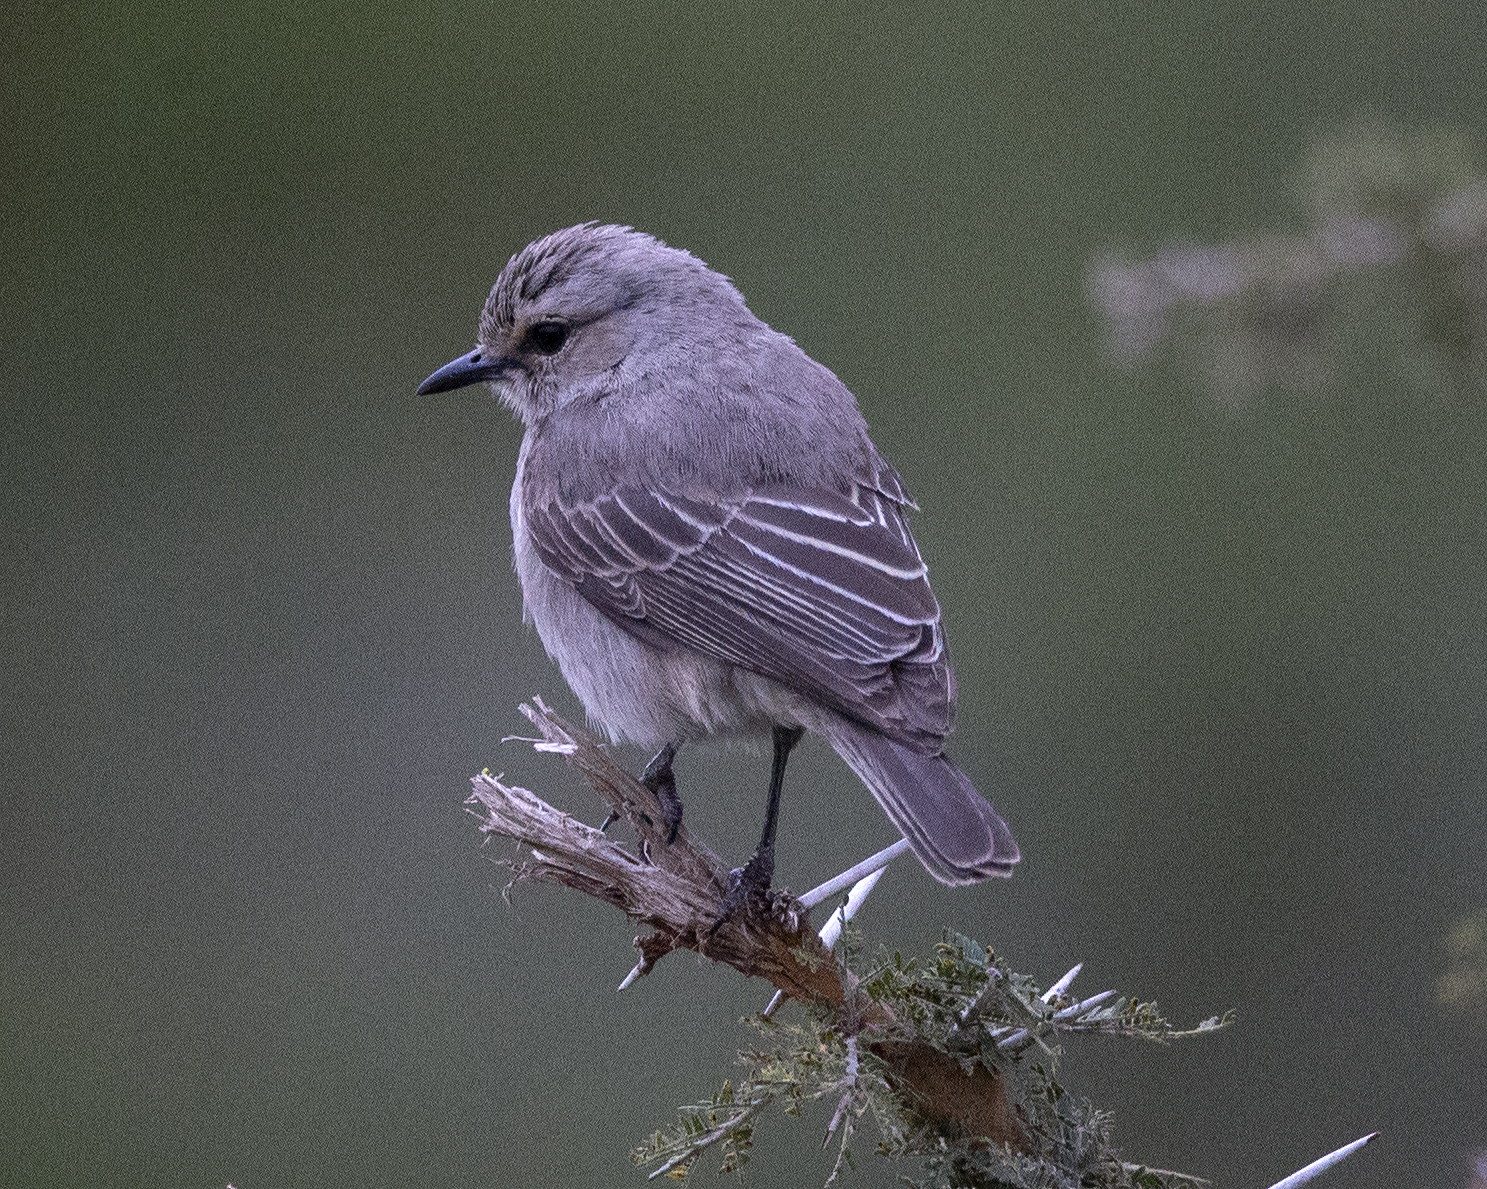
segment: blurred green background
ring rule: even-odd
[[[1437,1003],[1452,927],[1487,901],[1487,399],[1371,357],[1317,393],[1268,392],[1241,411],[1217,405],[1170,359],[1116,369],[1084,295],[1086,263],[1105,245],[1220,239],[1296,220],[1296,169],[1313,137],[1358,115],[1487,132],[1487,22],[1478,5],[514,6],[42,5],[20,0],[0,51],[3,270],[0,274],[3,793],[0,857],[0,1181],[14,1186],[636,1185],[629,1146],[722,1079],[767,988],[682,955],[619,997],[634,928],[596,901],[518,888],[512,908],[461,804],[469,774],[487,765],[597,816],[566,768],[501,738],[524,728],[515,703],[535,692],[577,710],[521,617],[505,515],[519,428],[476,391],[415,400],[416,382],[470,344],[483,295],[508,256],[535,235],[587,218],[633,223],[735,277],[754,310],[843,376],[924,508],[915,525],[944,609],[962,689],[956,754],[1013,824],[1027,858],[1011,883],[952,892],[905,863],[889,872],[861,919],[871,939],[923,953],[950,923],[1046,979],[1087,958],[1086,994],[1110,985],[1156,998],[1179,1021],[1237,1007],[1235,1029],[1173,1049],[1082,1043],[1065,1054],[1064,1082],[1113,1109],[1127,1155],[1236,1186],[1263,1185],[1367,1130],[1384,1138],[1329,1177],[1338,1186],[1464,1186],[1469,1151],[1487,1145],[1487,1039],[1480,1021]],[[808,746],[786,792],[780,879],[801,890],[893,837],[843,766]],[[756,831],[765,764],[694,749],[677,768],[691,823],[722,852],[744,857]],[[761,1185],[820,1185],[824,1115],[768,1127],[748,1176]],[[866,1139],[855,1183],[888,1187],[899,1174]]]

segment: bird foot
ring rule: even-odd
[[[666,745],[650,762],[639,779],[657,798],[660,804],[662,816],[662,825],[666,827],[666,844],[670,845],[675,841],[683,816],[683,805],[676,791],[676,785],[671,765],[676,752],[675,745]]]
[[[767,910],[770,898],[769,894],[774,868],[773,846],[759,850],[745,866],[730,870],[728,889],[724,896],[721,911],[706,933],[710,937],[725,922],[756,905]]]

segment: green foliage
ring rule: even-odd
[[[651,1175],[684,1179],[704,1150],[722,1144],[722,1170],[735,1171],[747,1162],[761,1111],[778,1100],[787,1115],[800,1115],[812,1101],[836,1101],[824,1142],[838,1141],[838,1156],[827,1184],[852,1165],[850,1142],[861,1120],[870,1114],[879,1137],[876,1152],[890,1158],[922,1158],[926,1179],[905,1181],[922,1189],[966,1189],[1001,1186],[1023,1189],[1173,1189],[1202,1184],[1195,1178],[1123,1162],[1112,1142],[1112,1115],[1068,1093],[1056,1077],[1061,1035],[1093,1033],[1163,1042],[1217,1030],[1232,1022],[1232,1012],[1180,1031],[1162,1017],[1155,1004],[1107,992],[1082,1001],[1044,990],[973,939],[949,932],[926,962],[882,950],[864,966],[859,938],[849,932],[840,954],[857,979],[856,996],[845,1013],[810,1007],[799,1022],[784,1024],[757,1015],[748,1021],[768,1043],[739,1054],[748,1071],[735,1089],[728,1081],[713,1098],[681,1109],[677,1124],[659,1131],[631,1154],[637,1165],[660,1164]],[[977,1063],[1006,1077],[1034,1151],[1020,1155],[975,1137],[947,1138],[924,1124],[894,1089],[887,1068],[869,1048],[883,1041],[920,1041],[955,1059],[968,1073]],[[894,1022],[890,1028],[858,1029],[857,1020],[882,1015],[872,1008],[885,1008]]]
[[[855,1037],[846,1037],[824,1011],[811,1011],[800,1023],[782,1024],[758,1014],[746,1020],[771,1043],[739,1054],[748,1072],[735,1091],[729,1081],[709,1100],[681,1108],[677,1124],[657,1132],[631,1155],[637,1164],[661,1163],[651,1177],[666,1175],[683,1180],[699,1155],[712,1146],[723,1144],[722,1171],[736,1171],[748,1161],[756,1118],[767,1105],[779,1099],[785,1114],[799,1117],[808,1103],[835,1095],[838,1100],[825,1140],[840,1137],[839,1157],[831,1179],[851,1164],[849,1141],[861,1116],[871,1113],[884,1140],[903,1142],[903,1107],[888,1085],[880,1063],[868,1055],[864,1060]]]
[[[1487,179],[1474,138],[1460,128],[1440,127],[1405,128],[1361,121],[1315,142],[1297,170],[1304,229],[1255,231],[1211,246],[1170,240],[1146,260],[1133,260],[1123,251],[1105,251],[1091,264],[1088,295],[1108,321],[1110,350],[1118,357],[1134,363],[1170,342],[1209,395],[1223,403],[1246,404],[1268,388],[1315,393],[1376,376],[1408,377],[1419,390],[1480,393],[1487,385]]]

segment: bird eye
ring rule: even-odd
[[[563,346],[569,334],[569,328],[565,323],[552,320],[538,322],[531,326],[526,335],[527,341],[539,352],[550,355],[558,352]]]

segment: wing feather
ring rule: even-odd
[[[653,644],[686,647],[782,682],[917,749],[936,752],[951,727],[954,685],[944,648],[939,607],[929,587],[927,571],[902,512],[907,498],[892,471],[845,497],[836,493],[764,487],[730,499],[705,498],[695,493],[620,488],[581,505],[522,506],[527,529],[543,562],[614,622]]]
[[[700,580],[725,586],[748,609],[767,620],[774,619],[813,643],[821,651],[832,658],[870,663],[880,658],[885,649],[892,649],[895,641],[874,630],[871,622],[859,615],[853,604],[845,600],[834,607],[818,599],[813,601],[776,582],[758,568],[739,565],[722,555],[691,557],[681,569],[683,573],[696,572]]]

